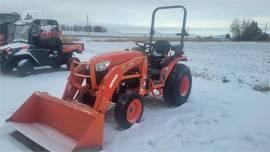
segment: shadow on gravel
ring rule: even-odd
[[[30,139],[25,136],[18,131],[15,131],[10,134],[15,140],[16,140],[24,145],[31,150],[37,152],[48,152],[48,150],[47,150],[36,143],[34,142]]]

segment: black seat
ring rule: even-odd
[[[151,68],[155,68],[160,69],[162,68],[161,63],[164,59],[164,56],[159,54],[152,54],[148,56],[148,61],[151,67]]]
[[[171,43],[170,45],[169,41],[165,40],[157,40],[154,45],[153,48],[153,49],[157,54],[161,54],[165,56],[170,51]]]
[[[160,71],[164,66],[165,65],[161,63],[165,60],[166,56],[170,50],[171,44],[170,45],[169,41],[163,40],[157,40],[153,46],[153,53],[152,53],[148,56],[148,60],[150,65],[149,70],[149,74],[151,75],[152,79],[159,79]]]
[[[158,40],[158,42],[157,40],[153,46],[153,53],[149,55],[148,59],[151,66],[153,68],[161,69],[163,67],[161,63],[163,61],[170,50],[171,44],[170,45],[169,41],[165,40]]]

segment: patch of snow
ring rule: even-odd
[[[0,50],[3,50],[7,48],[12,48],[10,49],[25,47],[29,47],[29,44],[25,43],[15,42],[16,43],[11,43],[0,47]]]
[[[194,78],[192,92],[190,98],[186,104],[176,108],[171,108],[164,104],[162,100],[154,101],[155,99],[148,97],[144,100],[145,106],[145,111],[141,123],[137,124],[128,130],[121,131],[117,130],[116,124],[113,124],[113,118],[111,118],[111,125],[106,124],[104,152],[115,151],[154,151],[259,151],[264,152],[270,148],[270,124],[267,120],[270,113],[268,109],[270,105],[268,98],[270,97],[247,88],[241,88],[231,85],[225,85],[221,82],[210,81],[199,78]]]
[[[188,63],[192,70],[193,75],[201,77],[208,79],[222,81],[225,79],[229,81],[229,83],[234,83],[240,86],[248,86],[251,88],[258,84],[264,84],[269,85],[270,79],[270,43],[241,42],[206,42],[202,43],[198,42],[186,42],[185,45],[185,53],[188,58]]]

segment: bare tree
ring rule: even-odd
[[[251,22],[249,19],[245,19],[245,17],[242,21],[240,28],[241,28],[241,34],[243,34],[244,30],[248,28],[250,26]]]
[[[252,21],[248,19],[244,19],[241,21],[238,19],[234,19],[231,25],[231,31],[233,35],[233,39],[237,41],[268,41],[270,38],[269,39],[269,34],[265,33],[263,33],[261,29],[259,27],[257,22],[252,20]]]
[[[231,28],[231,32],[233,35],[233,37],[237,37],[241,36],[241,26],[240,25],[241,21],[237,18],[235,19],[234,19],[230,27]]]

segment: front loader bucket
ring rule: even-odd
[[[11,125],[17,130],[43,147],[50,151],[64,152],[81,150],[84,149],[101,149],[103,141],[103,136],[104,114],[99,113],[85,106],[72,102],[70,102],[53,97],[45,93],[35,92],[28,99],[7,121]]]

